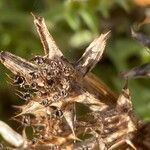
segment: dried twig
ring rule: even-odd
[[[132,37],[139,41],[141,43],[145,46],[149,48],[150,48],[150,37],[147,37],[149,36],[142,34],[144,33],[139,33],[135,32],[132,28],[131,31]]]
[[[146,64],[141,65],[134,68],[126,72],[121,73],[121,76],[124,78],[132,79],[136,78],[145,77],[150,77],[150,63],[146,63]]]

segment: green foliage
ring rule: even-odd
[[[106,54],[100,63],[93,71],[104,80],[110,86],[117,91],[120,91],[123,82],[118,76],[119,72],[130,69],[134,66],[150,61],[150,54],[145,49],[145,48],[136,41],[131,38],[130,32],[130,28],[139,18],[139,13],[144,13],[144,8],[142,12],[134,4],[131,0],[66,0],[62,1],[56,0],[32,0],[28,1],[22,0],[11,1],[7,0],[0,0],[0,10],[1,14],[0,21],[0,44],[1,50],[6,50],[26,58],[30,59],[29,57],[34,51],[34,54],[42,54],[40,41],[38,39],[35,31],[30,12],[33,12],[42,16],[45,17],[46,22],[54,38],[65,54],[69,59],[76,60],[81,56],[83,47],[87,46],[91,42],[93,38],[99,35],[102,31],[112,29],[112,35],[106,50]],[[148,119],[150,118],[149,110],[150,108],[150,100],[149,87],[150,83],[149,79],[140,79],[129,82],[135,109],[143,118]],[[0,88],[2,89],[6,84],[4,71],[4,67],[1,66],[0,71],[1,78],[0,79],[1,84]],[[1,96],[0,98],[1,102],[6,98]],[[147,27],[146,31],[150,32],[150,31]],[[7,86],[7,93],[9,91]]]

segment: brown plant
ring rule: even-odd
[[[148,130],[149,126],[144,124],[138,120],[133,111],[131,99],[127,81],[126,82],[119,97],[114,94],[103,82],[96,78],[93,74],[89,73],[101,58],[103,54],[106,45],[106,41],[110,34],[109,32],[102,34],[91,43],[85,51],[81,58],[76,63],[70,63],[64,56],[56,44],[49,32],[42,17],[35,16],[32,14],[34,18],[34,22],[44,49],[44,56],[35,56],[30,62],[24,59],[5,51],[0,53],[0,59],[3,65],[5,66],[13,73],[12,82],[20,87],[21,92],[18,95],[26,101],[23,106],[16,106],[20,111],[19,115],[14,116],[14,119],[22,123],[24,133],[22,136],[17,133],[2,121],[0,123],[0,133],[2,136],[11,146],[3,144],[7,149],[55,149],[68,150],[72,149],[79,150],[92,150],[97,149],[102,150],[127,149],[142,149],[144,144],[145,148],[150,148],[150,144],[144,143],[139,135],[144,130]],[[31,140],[26,137],[26,127],[31,126],[33,130],[33,136]],[[81,115],[78,111],[82,111]],[[149,136],[148,132],[147,131],[148,138]]]

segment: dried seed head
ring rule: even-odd
[[[26,104],[20,107],[21,111],[22,112],[15,117],[22,117],[24,124],[32,126],[34,130],[34,138],[38,139],[35,143],[28,142],[28,146],[35,146],[36,148],[40,145],[44,145],[48,144],[48,146],[53,145],[62,146],[58,149],[66,149],[68,145],[72,145],[70,147],[78,149],[80,146],[84,148],[95,148],[95,145],[104,149],[111,147],[114,142],[125,140],[128,135],[136,130],[136,126],[132,119],[132,107],[127,87],[123,88],[122,92],[117,101],[115,96],[108,89],[105,85],[92,77],[88,78],[84,77],[96,64],[100,59],[104,51],[109,32],[101,35],[91,43],[77,63],[73,65],[66,60],[49,33],[45,24],[44,18],[34,16],[34,22],[44,48],[45,56],[36,56],[31,62],[14,55],[8,52],[0,52],[0,59],[3,64],[17,76],[15,82],[19,84],[29,85],[25,86],[25,90],[21,93],[24,99],[29,99]],[[84,104],[88,109],[88,113],[83,114],[82,117],[77,116],[75,102]],[[85,132],[93,137],[86,141],[82,142],[77,138],[81,135],[86,133]],[[79,147],[74,143],[74,139],[80,141]],[[30,119],[29,119],[24,116],[30,116]],[[81,119],[85,118],[85,120]]]

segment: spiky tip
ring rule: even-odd
[[[102,34],[97,38],[88,46],[86,50],[82,56],[75,65],[75,66],[79,72],[80,72],[84,75],[88,72],[92,70],[100,59],[101,59],[102,55],[103,55],[106,44],[106,42],[108,38],[110,35],[110,31],[107,32],[103,34]]]

